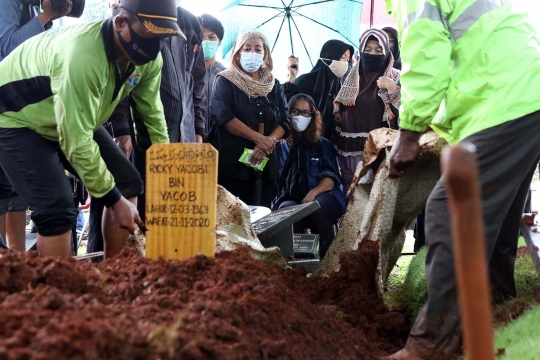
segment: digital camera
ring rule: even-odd
[[[72,10],[67,16],[69,17],[80,18],[83,13],[85,5],[85,0],[71,0],[73,5]],[[52,8],[55,12],[62,14],[66,12],[69,7],[69,0],[50,0]],[[41,0],[26,0],[28,1],[22,1],[34,6],[40,6]]]

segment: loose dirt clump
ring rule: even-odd
[[[372,359],[399,349],[405,340],[408,329],[404,317],[388,310],[379,296],[374,281],[377,262],[377,249],[362,248],[355,252],[342,255],[342,269],[328,278],[308,278],[300,271],[285,270],[253,260],[246,249],[221,253],[215,258],[199,256],[183,261],[147,260],[129,251],[97,265],[65,259],[55,259],[29,254],[0,253],[0,311],[3,320],[0,329],[0,359],[255,359]]]
[[[517,251],[516,258],[520,258],[526,256],[530,256],[530,254],[527,247],[525,246],[520,246],[522,247],[518,247]]]

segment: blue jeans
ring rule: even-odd
[[[84,227],[85,221],[85,219],[83,211],[79,210],[79,211],[77,219],[77,223],[76,227],[77,231],[82,231]]]

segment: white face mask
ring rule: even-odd
[[[242,52],[241,55],[240,60],[240,64],[243,69],[247,72],[252,73],[258,71],[263,64],[264,60],[264,55],[262,54],[258,54],[250,52]]]
[[[302,132],[306,130],[309,125],[311,121],[311,117],[305,117],[301,115],[294,115],[296,116],[292,116],[292,120],[291,124],[294,130],[298,132]]]
[[[347,72],[349,63],[345,61],[335,60],[325,59],[321,59],[330,69],[337,78],[341,78]],[[331,61],[330,65],[327,65],[326,61]]]

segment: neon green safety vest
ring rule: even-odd
[[[528,16],[527,0],[389,0],[400,25],[402,70],[401,78],[402,94],[402,107],[400,112],[401,128],[421,132],[429,124],[450,143],[454,144],[475,133],[527,115],[540,109],[540,41],[532,21]]]

